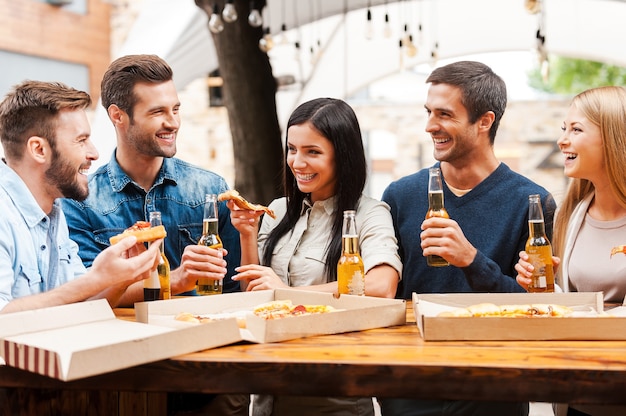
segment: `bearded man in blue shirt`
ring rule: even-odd
[[[77,254],[79,248],[69,237],[66,221],[60,206],[60,198],[71,197],[80,200],[87,196],[88,190],[86,173],[94,160],[98,159],[98,153],[90,138],[91,131],[85,111],[92,101],[88,94],[59,83],[25,81],[12,89],[0,104],[0,135],[5,157],[0,163],[0,287],[0,313],[21,311],[61,305],[96,298],[106,298],[112,306],[116,306],[129,286],[149,276],[149,271],[156,268],[160,244],[153,244],[147,251],[143,245],[136,245],[136,237],[128,237],[99,254],[88,271]]]

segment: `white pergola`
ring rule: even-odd
[[[439,58],[443,59],[486,52],[521,50],[528,50],[536,47],[536,32],[541,21],[547,51],[554,54],[605,62],[626,67],[626,49],[623,44],[626,39],[626,2],[619,0],[538,0],[543,9],[543,17],[530,14],[525,7],[526,0],[406,0],[396,1],[374,0],[268,0],[268,8],[262,12],[273,34],[279,33],[283,23],[293,30],[323,19],[334,17],[336,25],[326,24],[325,28],[333,32],[322,34],[324,54],[316,64],[315,73],[304,88],[320,88],[331,83],[333,91],[351,92],[372,81],[398,71],[398,40],[405,23],[417,39],[417,25],[422,24],[422,51],[405,64],[415,65],[429,61],[432,48],[437,42]],[[179,88],[217,68],[217,60],[207,26],[207,16],[190,0],[145,0],[141,11],[121,53],[154,52],[165,58],[173,66]],[[367,4],[371,4],[375,29],[381,30],[385,12],[389,15],[393,34],[390,39],[385,39],[379,34],[369,41],[364,37]],[[301,50],[306,51],[310,40],[303,37]],[[332,65],[327,65],[326,56],[333,59]],[[343,73],[347,71],[347,77],[336,76]],[[335,51],[343,58],[337,60]]]
[[[290,42],[298,40],[301,45],[299,59],[294,59],[295,51],[285,52],[287,48],[277,47],[269,53],[275,75],[294,75],[299,85],[278,101],[288,111],[303,100],[319,96],[347,97],[373,82],[406,68],[428,63],[434,65],[432,54],[434,49],[440,60],[488,52],[532,50],[537,46],[537,30],[541,28],[547,53],[605,62],[626,67],[626,49],[623,44],[626,37],[626,2],[621,0],[537,0],[543,9],[541,14],[530,14],[526,7],[528,0],[270,0],[262,15],[277,40],[283,24],[287,26]],[[190,0],[145,0],[140,13],[119,54],[140,53],[154,53],[166,59],[174,70],[176,86],[181,89],[194,79],[204,77],[219,65],[207,26],[207,15]],[[93,135],[105,157],[114,146],[110,124],[100,107],[93,123]],[[418,53],[412,57],[402,56],[398,45],[406,24],[418,47]],[[371,6],[374,35],[370,40],[365,35],[367,6]],[[389,16],[391,35],[388,39],[382,35],[385,13]],[[309,54],[310,46],[315,49],[314,55]]]

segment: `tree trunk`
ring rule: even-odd
[[[266,204],[278,196],[283,196],[282,183],[283,154],[280,127],[278,121],[276,107],[276,95],[277,85],[268,56],[258,46],[263,33],[262,27],[252,27],[248,22],[250,7],[250,0],[233,0],[239,17],[234,23],[224,23],[224,30],[216,34],[211,33],[217,53],[220,74],[223,80],[222,95],[228,114],[233,143],[235,174],[235,188],[247,199],[256,203]],[[219,11],[223,10],[225,0],[195,0],[196,4],[210,16],[213,5],[217,2]],[[262,10],[266,0],[256,0],[256,7]]]

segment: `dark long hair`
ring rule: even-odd
[[[271,265],[273,251],[279,239],[293,229],[300,216],[303,200],[309,196],[299,190],[294,176],[286,161],[288,151],[289,127],[308,123],[332,143],[335,153],[335,172],[337,176],[335,195],[336,199],[332,229],[330,233],[330,243],[326,252],[325,274],[328,281],[336,281],[336,266],[341,254],[341,239],[343,211],[356,209],[365,185],[367,174],[367,167],[359,123],[353,109],[342,100],[329,98],[319,98],[304,103],[295,109],[287,123],[287,139],[285,143],[284,185],[287,202],[287,213],[273,230],[269,233],[262,260],[264,265]]]

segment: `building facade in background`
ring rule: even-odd
[[[4,95],[14,85],[26,79],[33,79],[45,81],[59,81],[90,93],[95,103],[99,96],[101,78],[110,62],[111,46],[110,3],[100,0],[0,0],[0,94]]]

